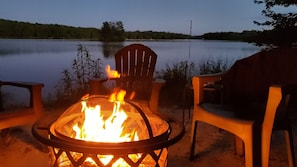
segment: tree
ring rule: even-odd
[[[260,22],[254,21],[254,23],[260,26],[268,26],[272,28],[273,29],[268,30],[264,30],[261,34],[260,32],[258,39],[260,39],[255,43],[262,44],[278,46],[288,45],[292,45],[296,44],[297,40],[297,12],[296,14],[297,8],[297,1],[295,0],[255,0],[253,1],[257,4],[265,4],[265,8],[266,9],[262,10],[262,15],[267,16],[268,20],[264,22]],[[282,12],[281,8],[282,9],[290,9],[295,12]]]
[[[116,21],[118,22],[103,22],[103,24],[101,28],[101,33],[102,41],[106,42],[115,41],[124,41],[125,39],[125,32],[123,24],[121,21]]]

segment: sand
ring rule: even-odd
[[[186,132],[182,139],[177,143],[169,147],[168,163],[168,167],[178,167],[182,166],[187,167],[195,166],[204,167],[226,167],[230,166],[239,167],[244,167],[245,165],[243,156],[237,155],[234,154],[233,142],[233,138],[231,134],[227,132],[219,130],[218,128],[202,123],[198,124],[198,132],[196,153],[198,153],[193,161],[189,161],[190,135],[190,126],[191,120],[186,116],[185,123]],[[32,136],[31,131],[32,124],[11,128],[9,134],[5,138],[1,137],[0,150],[0,167],[48,167],[50,162],[48,150],[44,145],[40,143]],[[271,151],[270,156],[270,167],[283,167],[288,166],[287,160],[286,147],[283,132],[275,132],[272,137]],[[181,121],[182,115],[182,110],[179,108],[161,108],[160,111],[175,117]],[[62,109],[51,109],[46,111],[45,115],[48,114],[58,116]],[[297,127],[297,119],[294,119],[293,129],[295,138],[294,139],[294,143],[296,143]],[[296,149],[297,144],[295,144],[295,151]]]

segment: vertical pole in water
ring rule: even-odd
[[[190,30],[189,34],[190,40],[188,37],[189,41],[189,58],[191,54],[191,44],[192,30],[192,20],[190,20]]]
[[[189,104],[186,104],[188,88],[188,84],[191,83],[191,79],[190,77],[188,82],[188,75],[190,75],[190,70],[188,70],[188,65],[190,60],[191,52],[191,46],[192,30],[192,20],[190,20],[190,30],[188,38],[189,46],[188,55],[188,59],[186,61],[186,65],[184,71],[185,69],[184,73],[185,81],[187,82],[185,86],[184,84],[183,93],[183,103],[182,101],[183,105],[183,122],[184,124],[185,112],[185,108],[188,107],[189,112],[189,118],[190,118],[190,102]],[[188,105],[189,105],[189,106],[186,106]]]
[[[190,30],[188,39],[189,43],[189,48],[188,53],[189,51],[188,56],[188,60],[186,61],[185,74],[185,79],[187,80],[188,66],[188,62],[191,55],[191,44],[192,30],[192,20],[190,20]]]

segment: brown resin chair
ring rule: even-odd
[[[26,124],[33,123],[43,114],[42,92],[43,83],[21,82],[14,82],[0,81],[0,131],[8,128]],[[1,95],[1,88],[6,86],[8,87],[21,88],[28,89],[30,97],[28,101],[24,106],[18,107],[5,107],[4,103],[5,99],[5,95]]]
[[[128,96],[132,96],[135,95],[134,100],[143,104],[144,104],[150,108],[150,110],[156,113],[158,110],[159,92],[161,88],[165,83],[164,81],[160,80],[153,80],[154,72],[157,59],[157,54],[147,46],[140,44],[131,44],[119,50],[115,55],[115,67],[117,71],[122,76],[118,79],[115,79],[116,83],[116,87],[126,90]],[[90,80],[90,94],[101,94],[100,91],[101,84],[104,79],[102,80]]]
[[[289,95],[283,98],[282,97],[282,88],[278,86],[271,86],[269,89],[268,98],[265,109],[264,119],[260,122],[250,119],[245,119],[236,115],[234,111],[249,110],[250,108],[244,106],[232,107],[220,104],[212,104],[204,102],[204,89],[205,85],[219,80],[221,76],[219,75],[211,75],[207,76],[194,76],[192,80],[194,92],[194,108],[192,122],[190,156],[190,160],[193,160],[195,153],[195,147],[197,126],[199,121],[206,123],[227,131],[233,134],[242,140],[244,144],[246,167],[260,166],[264,167],[268,167],[271,138],[272,131],[274,130],[276,111],[279,110],[280,104],[284,104],[285,107],[288,103]],[[294,156],[294,151],[292,137],[292,131],[286,127],[275,129],[276,130],[285,130],[288,153],[289,163],[291,167],[295,165]]]

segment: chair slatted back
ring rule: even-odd
[[[156,63],[157,57],[156,53],[148,47],[144,45],[140,44],[132,44],[125,47],[118,51],[115,55],[115,60],[116,70],[122,75],[121,79],[117,81],[117,86],[121,87],[121,88],[126,90],[129,95],[132,91],[136,93],[136,99],[148,99],[150,96],[153,77]]]

